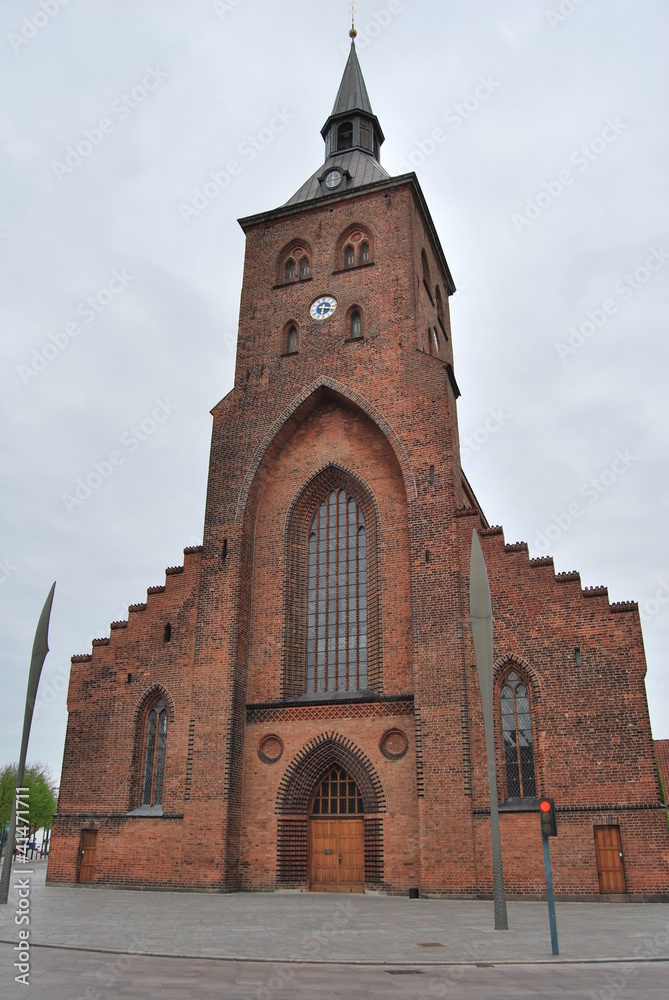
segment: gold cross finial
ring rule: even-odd
[[[355,22],[356,4],[352,2],[351,10],[350,10],[352,22],[352,26],[349,35],[353,40],[357,36],[357,32],[355,28]]]

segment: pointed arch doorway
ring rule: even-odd
[[[309,881],[311,891],[347,892],[364,892],[364,832],[363,801],[357,784],[342,766],[332,766],[327,771],[318,785],[312,801],[310,813],[309,860]]]

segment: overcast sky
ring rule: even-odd
[[[1,170],[0,238],[2,339],[0,344],[2,520],[0,541],[1,671],[0,764],[18,757],[28,664],[36,622],[52,581],[57,581],[47,659],[28,753],[59,776],[66,723],[66,684],[71,654],[84,652],[164,577],[164,567],[181,564],[183,546],[201,543],[212,407],[231,389],[244,245],[237,218],[282,205],[324,160],[320,130],[331,109],[348,52],[346,0],[188,0],[60,0],[4,0],[0,8]],[[416,168],[458,289],[451,305],[464,467],[491,524],[503,524],[507,542],[528,541],[531,556],[553,554],[557,571],[580,570],[583,586],[608,585],[610,599],[640,601],[648,662],[647,688],[655,737],[669,738],[669,554],[667,544],[667,169],[667,6],[659,0],[478,0],[463,5],[437,0],[360,0],[358,52],[371,100],[386,135],[381,161],[392,175]]]

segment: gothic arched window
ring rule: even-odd
[[[422,275],[425,283],[428,288],[431,282],[430,279],[430,271],[428,262],[427,255],[424,249],[421,252]]]
[[[364,810],[362,797],[356,783],[344,768],[334,765],[323,777],[316,791],[312,805],[311,814],[318,816],[363,814]]]
[[[348,268],[369,264],[374,259],[374,249],[372,237],[367,228],[359,224],[354,224],[346,229],[340,236],[337,242],[337,258],[339,267]]]
[[[286,340],[286,353],[289,354],[297,353],[298,349],[298,333],[296,325],[291,325],[287,331]]]
[[[303,239],[296,239],[283,248],[277,260],[277,269],[276,280],[280,283],[293,282],[310,278],[313,255],[310,247]]]
[[[446,327],[446,322],[445,313],[441,291],[439,286],[436,286],[436,304],[438,320],[445,338],[447,340]]]
[[[306,694],[364,689],[368,687],[367,666],[367,541],[364,515],[355,499],[343,490],[333,490],[320,502],[312,520],[308,538],[306,685]]]
[[[146,749],[142,789],[141,805],[160,805],[162,801],[165,761],[168,714],[165,702],[161,697],[152,707],[148,713],[146,735]]]
[[[351,311],[349,323],[350,325],[349,335],[350,339],[358,339],[362,338],[362,316],[359,309],[356,308]]]
[[[500,699],[505,761],[507,798],[526,798],[536,796],[536,789],[529,693],[526,683],[513,668],[506,676],[500,689]]]

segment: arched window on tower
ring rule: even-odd
[[[350,339],[361,339],[363,335],[362,326],[362,317],[361,312],[358,308],[354,308],[351,312],[349,321],[350,325],[349,334]]]
[[[428,285],[430,284],[430,273],[428,261],[426,251],[423,249],[421,252],[421,256],[422,272],[423,278]]]
[[[368,684],[367,667],[367,544],[365,520],[361,509],[355,499],[343,490],[333,490],[320,502],[311,522],[307,550],[307,607],[306,694],[367,689]]]
[[[361,225],[352,225],[340,235],[337,246],[338,267],[349,268],[361,266],[371,263],[374,257],[374,248],[373,239],[367,228]]]
[[[526,683],[516,670],[512,669],[506,676],[501,687],[500,694],[501,713],[505,758],[507,799],[536,797],[536,789],[529,693]]]
[[[436,289],[436,305],[438,321],[445,339],[447,341],[447,335],[445,322],[446,322],[444,306],[440,288],[437,284]]]
[[[167,708],[164,700],[161,698],[153,704],[148,714],[146,728],[146,747],[142,788],[141,805],[161,805],[162,799],[165,765],[166,743],[168,720]]]
[[[278,260],[277,282],[281,283],[307,279],[311,277],[311,263],[313,258],[311,248],[304,240],[296,239],[283,248]]]
[[[432,348],[434,354],[439,354],[440,349],[438,332],[436,328],[432,328]]]
[[[431,303],[434,305],[431,289],[431,281],[430,270],[426,252],[423,248],[421,254],[422,276],[424,286]]]
[[[293,354],[298,352],[298,333],[296,325],[290,325],[286,335],[286,354]]]
[[[345,122],[338,127],[337,136],[337,151],[353,148],[353,126],[352,122]]]

